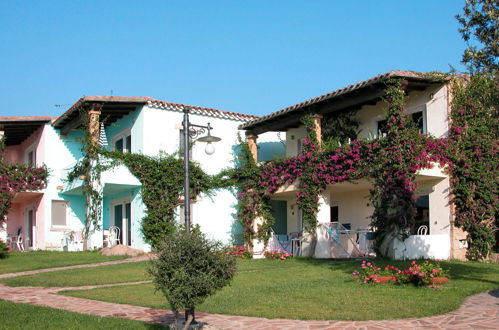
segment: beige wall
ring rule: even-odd
[[[333,191],[331,195],[332,205],[338,205],[339,209],[339,223],[351,223],[351,229],[355,229],[360,228],[365,229],[369,227],[370,221],[369,216],[372,216],[373,209],[371,206],[367,206],[369,193],[368,189],[359,191],[343,192],[336,193]]]
[[[448,132],[447,105],[446,94],[447,96],[447,86],[435,86],[423,91],[415,91],[410,93],[407,98],[406,112],[408,114],[425,110],[426,112],[426,123],[427,133],[439,138],[447,136]],[[376,136],[377,132],[377,122],[386,119],[386,103],[380,101],[375,105],[363,106],[357,113],[356,118],[360,123],[360,136],[367,138]]]
[[[298,152],[298,140],[307,136],[306,128],[302,125],[301,127],[288,129],[286,133],[286,156],[296,156]]]

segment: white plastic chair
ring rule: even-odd
[[[115,226],[111,226],[110,228],[109,226],[108,245],[108,246],[112,246],[118,244],[119,246],[120,242],[120,228]]]
[[[417,231],[417,235],[427,235],[428,231],[428,227],[425,225],[423,225],[419,227]]]

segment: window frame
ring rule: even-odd
[[[50,222],[52,230],[53,229],[63,229],[68,228],[69,213],[70,207],[70,201],[66,200],[58,199],[52,199],[51,202],[51,217]],[[57,202],[66,204],[65,217],[65,224],[54,224],[53,220],[54,218],[54,211],[53,213],[54,207],[54,202],[58,203]]]
[[[127,153],[132,153],[133,151],[132,145],[133,143],[133,139],[131,129],[130,127],[119,132],[111,137],[111,143],[110,150],[112,151],[116,151],[116,144],[119,140],[123,139],[123,148],[122,152]],[[128,137],[130,140],[130,144],[128,147],[127,145]]]
[[[26,149],[24,153],[24,164],[27,165],[32,165],[36,166],[37,164],[37,156],[36,149],[37,149],[35,144],[31,145],[27,148]],[[33,162],[30,163],[29,158],[29,154],[32,153],[33,157]]]

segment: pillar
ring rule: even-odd
[[[100,124],[99,120],[100,118],[102,105],[100,104],[93,104],[91,108],[88,112],[89,119],[88,128],[91,138],[91,143],[96,144],[98,143],[99,139],[100,128]]]
[[[265,245],[263,241],[257,239],[253,239],[253,258],[255,259],[259,259],[264,258],[264,254],[263,253],[265,249]],[[265,220],[261,217],[257,217],[254,221],[253,226],[254,231],[256,232],[258,231],[258,227],[262,225]]]
[[[314,127],[313,127],[319,147],[320,148],[322,144],[322,140],[321,121],[323,117],[323,116],[319,114],[316,114],[312,116],[314,121]]]
[[[257,153],[257,141],[258,135],[252,134],[247,134],[246,137],[250,152],[253,159],[256,164],[258,162]]]
[[[90,137],[90,141],[88,141],[92,147],[97,146],[99,142],[100,128],[100,119],[102,104],[92,104],[92,105],[88,112],[88,132]],[[93,248],[101,248],[103,245],[103,234],[102,229],[103,223],[102,219],[103,201],[102,199],[99,206],[101,210],[100,219],[97,219],[97,227],[89,223],[89,235],[86,248],[92,249]],[[90,182],[94,190],[98,191],[102,195],[103,188],[99,178],[93,177],[91,170],[88,174]],[[91,162],[91,167],[96,166],[98,161],[95,157],[100,157],[97,155],[93,155]],[[94,202],[93,201],[87,200],[88,206]],[[90,152],[94,152],[94,148],[89,148]],[[87,196],[87,199],[91,197]]]

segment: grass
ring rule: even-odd
[[[166,329],[159,325],[154,325],[142,322],[124,319],[86,315],[49,308],[9,302],[0,300],[0,329],[21,329],[25,330],[30,329],[86,329],[90,330],[99,329]]]
[[[465,297],[476,293],[499,288],[499,264],[488,264],[472,262],[442,262],[443,267],[450,270],[452,280],[440,289],[420,288],[409,285],[386,284],[382,285],[362,285],[352,281],[350,275],[352,271],[359,268],[359,262],[323,260],[297,258],[286,261],[270,260],[238,260],[238,272],[232,284],[206,300],[197,310],[213,313],[254,316],[271,318],[356,320],[389,319],[412,317],[420,317],[446,313],[459,307]],[[130,282],[150,279],[146,274],[147,262],[138,262],[25,276],[3,280],[7,285],[26,286],[74,286]],[[141,284],[81,291],[68,291],[62,293],[70,296],[156,308],[170,308],[163,295],[154,292],[153,284]],[[399,267],[406,267],[410,262],[390,262],[389,263]],[[376,261],[379,266],[386,265],[385,261]]]
[[[104,266],[84,268],[22,276],[12,278],[2,279],[0,281],[10,286],[33,286],[50,287],[73,286],[93,285],[117,283],[141,281],[150,279],[146,274],[146,268],[147,262],[134,262]]]
[[[57,267],[94,263],[127,258],[122,256],[104,256],[96,252],[70,252],[48,251],[27,251],[25,252],[15,251],[10,253],[8,258],[4,259],[0,259],[0,274],[34,270]]]
[[[350,275],[353,270],[359,268],[359,264],[349,261],[314,260],[297,258],[286,262],[271,260],[240,260],[239,271],[232,284],[206,300],[197,310],[211,313],[308,320],[312,319],[361,320],[391,319],[428,316],[449,312],[459,307],[466,296],[488,290],[499,288],[499,265],[468,262],[442,262],[443,266],[451,271],[452,280],[440,289],[420,288],[409,285],[386,284],[382,285],[363,285],[352,281]],[[62,293],[67,295],[105,301],[130,304],[156,308],[170,308],[161,294],[154,292],[153,284],[102,288],[85,291],[70,291]],[[397,266],[407,266],[409,262],[389,262]],[[378,261],[380,266],[386,262]]]

